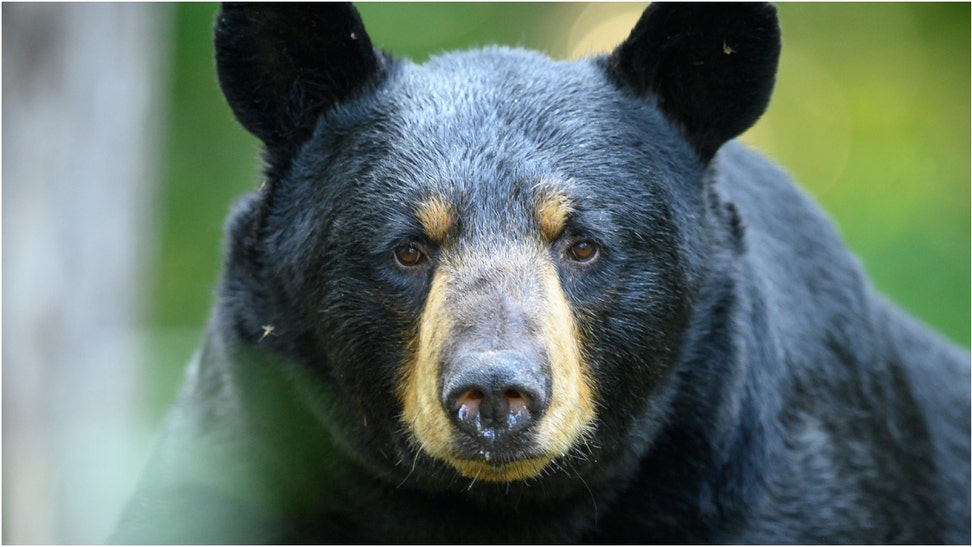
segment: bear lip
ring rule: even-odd
[[[499,466],[518,461],[528,460],[540,457],[546,457],[545,453],[537,449],[530,429],[513,433],[498,433],[492,428],[483,428],[476,437],[462,432],[457,436],[454,448],[454,456],[459,459],[487,463],[493,466]]]
[[[472,458],[456,454],[445,461],[464,476],[471,479],[495,482],[508,482],[516,480],[526,480],[540,475],[554,460],[556,456],[545,454],[519,455],[514,459],[501,458],[491,452],[483,450],[477,457]]]

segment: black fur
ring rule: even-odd
[[[678,5],[653,4],[644,13],[628,38],[610,57],[610,66],[613,73],[637,93],[657,101],[657,105],[671,120],[682,128],[686,137],[697,149],[704,160],[708,161],[725,141],[741,133],[756,121],[768,105],[774,82],[781,44],[775,8],[770,4],[741,2],[716,4],[695,3]]]
[[[571,63],[554,62],[532,52],[499,48],[441,55],[420,66],[374,52],[353,7],[249,4],[225,7],[216,27],[220,82],[239,120],[267,144],[269,188],[242,199],[228,226],[229,254],[210,328],[148,471],[114,539],[121,542],[468,542],[965,543],[970,541],[969,356],[910,319],[872,289],[826,218],[780,169],[730,139],[753,123],[768,103],[779,51],[779,34],[772,6],[654,4],[613,55]],[[531,188],[551,185],[572,199],[573,210],[562,235],[548,244],[553,261],[577,238],[596,242],[602,255],[591,268],[560,267],[560,282],[576,317],[598,400],[594,435],[533,479],[501,484],[466,479],[417,448],[399,418],[398,382],[429,287],[429,278],[393,267],[394,248],[420,236],[411,207],[433,195],[451,204],[458,218],[455,246],[426,248],[433,265],[451,253],[493,257],[532,234]]]
[[[272,159],[292,152],[294,147],[306,140],[317,124],[317,117],[336,104],[346,100],[380,73],[383,59],[373,48],[356,10],[348,4],[332,3],[270,5],[226,3],[215,23],[215,42],[218,76],[227,99],[240,123],[265,143]]]

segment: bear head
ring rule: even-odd
[[[781,47],[774,7],[763,4],[656,4],[647,9],[628,38],[609,55],[569,62],[551,60],[535,52],[495,47],[438,56],[419,66],[374,49],[355,9],[347,4],[225,4],[215,24],[219,81],[237,120],[265,144],[266,182],[242,201],[230,222],[228,264],[221,289],[220,320],[236,351],[265,351],[291,366],[296,391],[345,453],[379,477],[428,489],[458,489],[457,474],[489,488],[544,480],[544,495],[615,477],[651,445],[655,431],[670,419],[670,380],[700,288],[730,244],[732,228],[709,194],[710,163],[720,146],[749,127],[767,107]]]

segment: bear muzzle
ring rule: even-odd
[[[453,467],[463,476],[477,480],[505,482],[536,477],[555,459],[563,457],[580,443],[594,423],[594,397],[581,349],[582,339],[547,248],[540,246],[508,246],[500,257],[477,247],[440,258],[432,278],[401,380],[402,421],[418,450]]]

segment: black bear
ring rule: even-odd
[[[663,4],[649,6],[627,39],[609,55],[573,62],[554,61],[534,52],[496,47],[438,56],[420,66],[374,49],[354,7],[334,4],[224,5],[214,27],[219,82],[238,121],[265,144],[265,183],[239,203],[228,224],[226,264],[209,328],[143,480],[113,539],[120,542],[548,543],[553,542],[966,543],[970,541],[970,361],[968,353],[942,340],[875,293],[827,220],[782,171],[732,139],[758,120],[771,96],[781,44],[775,8],[765,4]]]

